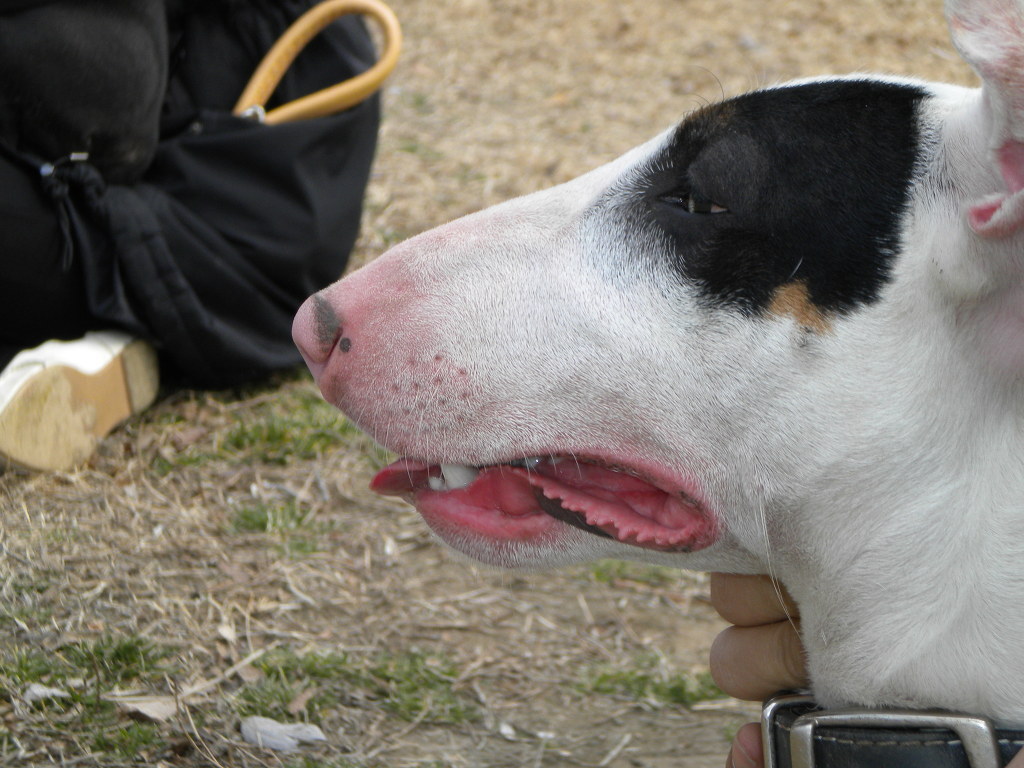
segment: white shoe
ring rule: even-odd
[[[120,422],[142,411],[152,403],[158,391],[159,377],[155,352],[149,344],[120,331],[91,332],[76,341],[48,341],[36,348],[19,352],[0,374],[0,465],[7,463],[31,470],[64,471],[84,463],[104,436]]]

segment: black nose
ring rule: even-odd
[[[293,339],[307,362],[311,364],[323,364],[328,360],[342,330],[341,322],[328,300],[318,293],[310,297],[299,310],[293,323]]]
[[[313,296],[314,331],[317,341],[322,348],[329,351],[334,345],[341,330],[341,321],[330,304],[319,292]]]

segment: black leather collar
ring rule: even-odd
[[[954,713],[935,711],[854,710],[826,711],[819,708],[810,697],[803,695],[784,695],[766,701],[762,719],[766,768],[812,768],[816,766],[831,768],[1003,768],[1024,746],[1024,730],[997,729],[987,719]]]

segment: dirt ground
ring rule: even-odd
[[[705,576],[607,563],[552,573],[510,574],[476,568],[435,544],[410,508],[369,494],[365,485],[383,458],[318,401],[310,380],[297,374],[256,388],[226,393],[177,392],[109,438],[89,467],[63,475],[0,474],[0,765],[330,766],[334,768],[580,766],[695,768],[723,765],[730,735],[758,709],[708,692],[676,695],[704,678],[709,644],[721,625],[707,604]],[[414,233],[490,204],[572,178],[647,139],[702,103],[790,78],[830,72],[874,71],[972,83],[972,76],[949,46],[939,0],[619,0],[391,0],[407,36],[403,59],[386,89],[386,116],[355,264]],[[246,713],[317,723],[327,739],[290,755],[252,747],[238,733]],[[66,696],[32,702],[26,692],[33,683],[61,690]],[[139,702],[172,702],[171,712],[146,712]]]

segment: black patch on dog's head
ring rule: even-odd
[[[915,85],[866,79],[823,81],[754,92],[696,111],[678,127],[667,148],[651,161],[640,182],[645,218],[667,236],[673,256],[673,268],[688,282],[695,283],[710,303],[730,305],[750,314],[765,312],[784,286],[796,284],[815,309],[826,313],[843,312],[876,299],[889,274],[899,243],[901,220],[907,205],[920,148],[919,105],[926,92]]]

